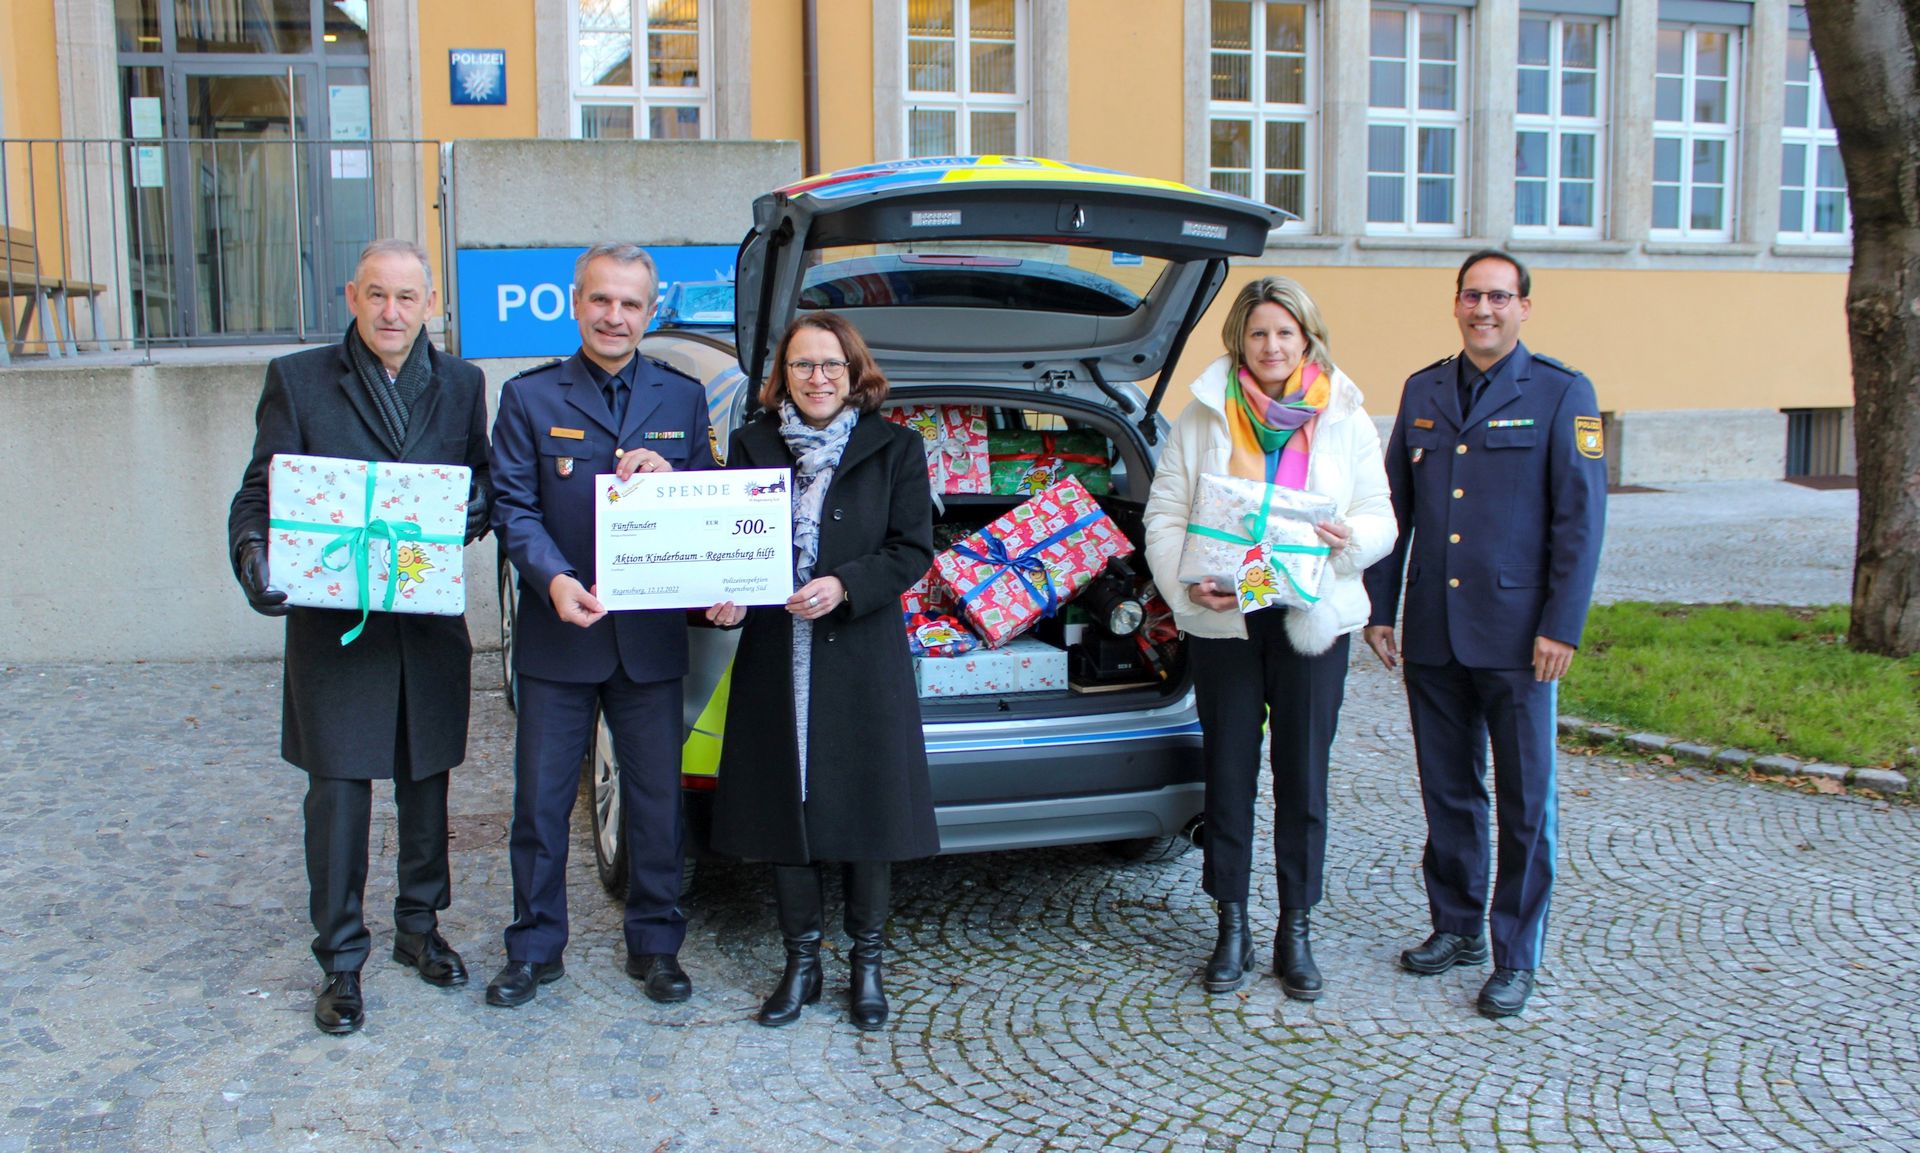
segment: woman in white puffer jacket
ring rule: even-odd
[[[1342,702],[1351,635],[1366,625],[1370,608],[1361,573],[1391,550],[1397,535],[1378,433],[1363,407],[1361,391],[1332,362],[1320,312],[1298,282],[1267,276],[1248,283],[1235,298],[1222,330],[1227,352],[1191,385],[1192,401],[1176,420],[1156,472],[1145,513],[1147,560],[1184,636],[1203,730],[1206,779],[1203,888],[1218,903],[1219,936],[1202,980],[1209,992],[1227,992],[1243,984],[1254,952],[1247,911],[1262,723],[1270,718],[1276,867],[1282,912],[1275,940],[1274,968],[1288,997],[1313,1001],[1324,987],[1310,950],[1309,910],[1322,896],[1329,756]],[[1317,530],[1331,554],[1311,609],[1273,607],[1242,615],[1232,588],[1182,584],[1176,575],[1201,474],[1242,476],[1331,497],[1340,513]]]

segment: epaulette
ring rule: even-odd
[[[1442,367],[1454,361],[1460,354],[1454,353],[1435,361],[1411,374],[1409,378],[1420,376],[1431,371]]]
[[[701,382],[689,373],[659,358],[652,356],[643,356],[642,359],[661,370],[680,376],[698,386]]]
[[[563,363],[563,358],[556,358],[527,368],[509,378],[509,381],[514,380],[555,367]]]
[[[1581,371],[1552,357],[1533,352],[1532,359],[1535,364],[1543,364],[1567,374],[1572,377],[1576,377],[1584,375]]]

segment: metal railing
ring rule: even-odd
[[[378,236],[397,235],[416,240],[438,257],[440,282],[451,275],[446,148],[430,140],[329,140],[252,136],[241,139],[0,139],[0,365],[19,355],[62,356],[197,345],[299,342],[335,339],[348,323],[342,290],[361,246]]]

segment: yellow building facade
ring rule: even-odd
[[[1528,344],[1589,373],[1612,420],[1619,479],[1631,481],[1851,471],[1843,428],[1852,401],[1843,303],[1850,255],[1844,188],[1800,9],[1781,0],[1490,0],[1404,4],[1334,0],[420,0],[11,0],[0,6],[0,134],[8,138],[6,209],[11,228],[29,219],[42,262],[74,269],[78,253],[120,259],[123,282],[145,276],[146,292],[122,316],[210,342],[240,312],[181,303],[212,298],[184,248],[162,269],[124,259],[159,225],[134,218],[140,183],[178,171],[196,133],[243,135],[228,148],[243,159],[195,166],[234,173],[218,214],[170,205],[175,233],[203,228],[205,216],[298,235],[288,258],[221,272],[234,285],[265,283],[294,259],[319,269],[292,308],[323,333],[329,269],[314,252],[373,228],[419,237],[438,257],[437,144],[477,136],[800,140],[813,171],[917,154],[1020,151],[1252,194],[1298,213],[1258,260],[1242,262],[1187,349],[1178,378],[1189,379],[1220,350],[1218,327],[1229,292],[1248,277],[1273,272],[1300,278],[1324,309],[1336,358],[1367,392],[1370,411],[1391,415],[1406,375],[1459,347],[1449,302],[1459,259],[1480,246],[1508,246],[1535,272]],[[121,140],[120,159],[83,179],[21,164],[28,139]],[[75,203],[74,185],[128,191],[118,224],[57,223],[48,205]],[[306,193],[330,236],[244,203]],[[286,182],[258,172],[311,163]],[[305,160],[290,160],[306,136],[323,141]],[[555,201],[577,192],[553,173]]]

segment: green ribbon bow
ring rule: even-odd
[[[365,524],[359,527],[278,519],[269,519],[270,528],[329,535],[333,538],[321,551],[321,566],[332,572],[344,572],[351,563],[355,570],[360,621],[339,639],[342,646],[352,643],[364,630],[371,611],[369,585],[372,542],[377,539],[386,541],[389,575],[382,611],[391,612],[401,581],[393,579],[398,545],[401,541],[461,545],[465,539],[459,535],[426,535],[418,523],[409,521],[389,521],[373,516],[377,469],[377,462],[368,462],[365,492]],[[343,552],[348,554],[336,564],[333,558]]]
[[[1263,540],[1270,516],[1275,485],[1265,485],[1265,492],[1258,512],[1243,514],[1241,520],[1248,533],[1243,535],[1189,523],[1186,529],[1187,533],[1227,542],[1265,548],[1271,552],[1325,557],[1330,555],[1332,549],[1325,545],[1270,544]],[[1306,605],[1311,606],[1321,599],[1304,589],[1284,566],[1275,564],[1274,568],[1283,576]]]

